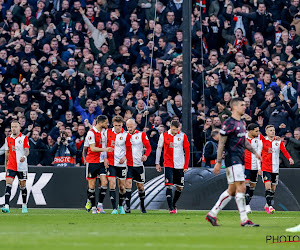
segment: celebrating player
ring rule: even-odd
[[[28,213],[27,206],[27,194],[26,183],[28,172],[27,156],[29,155],[29,142],[28,137],[24,135],[20,132],[21,128],[20,124],[16,121],[11,122],[11,130],[12,134],[5,139],[5,161],[6,181],[5,204],[2,208],[2,213],[9,213],[9,201],[10,201],[12,185],[15,177],[17,176],[19,180],[19,184],[22,196],[22,202],[23,200],[22,209],[22,213]]]
[[[251,212],[250,202],[253,196],[257,181],[258,177],[258,165],[256,156],[248,150],[246,148],[245,153],[245,174],[246,192],[245,196],[246,204],[246,212],[251,214],[252,210]],[[265,138],[260,134],[258,125],[254,123],[252,123],[248,125],[246,138],[253,148],[257,153],[259,141],[260,140]]]
[[[259,171],[263,171],[262,175],[264,184],[265,186],[265,190],[266,204],[264,208],[268,214],[272,214],[276,211],[272,206],[272,201],[274,197],[276,187],[278,183],[279,171],[279,156],[281,151],[284,155],[289,161],[292,166],[295,163],[287,151],[282,141],[275,140],[275,129],[273,125],[269,125],[265,128],[267,137],[259,142],[258,149],[258,154],[262,153],[262,163],[258,167]]]
[[[217,221],[217,215],[229,202],[234,195],[241,220],[241,226],[259,226],[258,224],[254,224],[249,220],[246,212],[245,195],[246,186],[245,188],[244,163],[244,159],[245,147],[259,159],[261,159],[260,155],[258,155],[245,138],[246,132],[245,122],[241,120],[241,116],[245,113],[246,106],[242,98],[234,98],[231,102],[232,116],[224,122],[220,131],[220,137],[218,147],[217,163],[215,164],[214,171],[215,174],[219,174],[221,167],[222,158],[224,147],[226,152],[225,159],[226,173],[228,184],[228,189],[221,194],[217,202],[210,212],[206,215],[206,220],[210,222],[214,226],[218,226]]]
[[[190,145],[187,137],[184,133],[180,131],[180,123],[177,121],[172,121],[169,130],[160,135],[160,136],[156,153],[156,168],[158,172],[161,172],[160,159],[163,146],[164,148],[164,156],[165,178],[165,184],[167,188],[166,193],[170,214],[176,214],[177,212],[176,204],[181,194],[182,190],[184,186],[184,174],[188,169],[189,162],[190,156]],[[172,191],[173,185],[177,187],[175,192],[174,199],[172,199]]]
[[[104,163],[107,169],[109,167],[107,175],[109,183],[110,193],[110,197],[113,209],[112,214],[118,214],[116,203],[116,190],[115,192],[116,184],[116,178],[118,178],[119,194],[119,206],[120,214],[125,214],[125,211],[123,207],[123,202],[125,198],[125,182],[127,173],[126,160],[126,145],[125,145],[127,133],[123,128],[124,122],[122,116],[115,116],[112,121],[113,123],[113,129],[106,130],[105,134],[107,139],[107,146],[115,149],[111,152],[107,152],[107,158],[105,158]]]
[[[107,186],[106,170],[104,164],[104,157],[101,157],[101,152],[112,152],[114,148],[105,148],[105,139],[104,132],[108,125],[108,119],[105,115],[101,115],[96,118],[96,125],[87,133],[88,143],[89,145],[87,154],[86,159],[87,176],[86,177],[88,181],[88,187],[87,194],[88,200],[85,207],[88,212],[92,209],[92,214],[97,214],[97,209],[95,205],[95,187],[97,176],[100,175],[101,186]],[[103,213],[103,203],[98,204],[99,208],[99,212]],[[103,196],[102,203],[105,195],[104,193]]]
[[[126,194],[125,198],[126,202],[126,213],[131,213],[130,207],[132,180],[135,181],[138,189],[140,200],[141,212],[146,213],[144,202],[145,198],[144,184],[145,180],[145,172],[143,162],[146,161],[151,152],[151,146],[149,141],[145,132],[141,132],[136,130],[137,124],[133,119],[129,119],[126,123],[127,128],[128,132],[126,139],[126,156],[128,169],[125,187],[126,189]],[[144,145],[146,147],[146,151],[143,155]]]

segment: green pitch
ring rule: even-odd
[[[266,235],[298,235],[294,233],[286,233],[285,229],[300,223],[299,212],[277,212],[273,215],[269,215],[263,212],[254,212],[250,217],[254,222],[260,224],[261,228],[242,228],[239,224],[239,214],[234,211],[222,211],[219,216],[220,227],[213,227],[204,219],[206,212],[202,211],[185,211],[179,210],[178,214],[169,215],[167,211],[150,211],[146,214],[142,214],[138,211],[125,215],[93,215],[82,210],[29,209],[29,214],[21,214],[21,209],[12,209],[9,214],[0,214],[0,249],[83,249],[87,250],[92,249],[154,249],[173,250],[178,249],[182,250],[191,249],[232,249],[236,248],[263,249],[284,249],[291,248],[300,249],[300,243],[284,243],[278,244],[266,243]]]

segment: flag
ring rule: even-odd
[[[196,6],[199,6],[203,8],[203,13],[206,13],[206,4],[205,0],[196,0]]]

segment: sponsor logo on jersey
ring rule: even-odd
[[[237,137],[244,137],[245,135],[244,131],[243,133],[239,133],[238,132]]]

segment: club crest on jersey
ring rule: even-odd
[[[123,137],[120,137],[120,140],[123,140]]]
[[[178,138],[178,141],[181,141],[181,138]]]
[[[274,144],[277,146],[280,144],[276,143]]]
[[[93,138],[90,136],[89,135],[88,140],[91,140]]]
[[[136,136],[135,139],[138,140],[139,138],[139,136]]]
[[[22,144],[22,142],[23,141],[19,140],[19,144]]]

